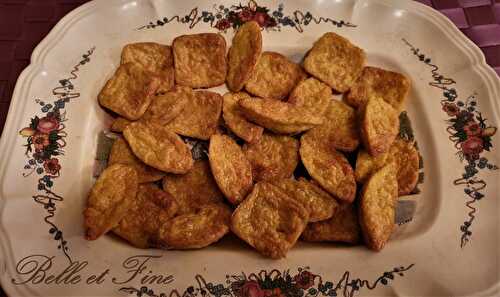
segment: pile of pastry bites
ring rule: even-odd
[[[123,133],[112,145],[108,166],[98,178],[89,195],[85,213],[86,239],[93,240],[110,231],[139,248],[193,249],[209,246],[231,231],[263,255],[274,258],[283,258],[300,237],[306,241],[329,241],[355,244],[362,241],[373,250],[381,250],[393,231],[397,196],[410,193],[417,183],[419,157],[414,144],[398,137],[399,115],[410,87],[408,79],[401,74],[365,66],[365,52],[335,33],[327,32],[315,42],[300,66],[277,52],[262,52],[261,28],[254,22],[247,22],[238,29],[227,54],[225,38],[213,33],[186,35],[175,38],[171,46],[149,43],[137,43],[124,46],[119,67],[100,92],[98,100],[103,107],[118,115],[112,126],[113,131]],[[209,142],[208,159],[194,160],[190,148],[180,136]],[[196,89],[218,86],[225,83],[230,91],[222,96],[212,91]],[[343,102],[333,98],[333,93],[344,93]],[[297,171],[308,172],[298,177]]]

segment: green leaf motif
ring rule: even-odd
[[[51,152],[49,153],[51,154],[56,150],[58,149],[58,144],[56,143],[50,143],[45,149],[45,151]]]
[[[463,130],[459,130],[461,131],[456,132],[453,136],[458,138],[460,143],[461,142],[462,142],[466,140],[467,139],[467,135]]]
[[[38,116],[35,116],[35,117],[31,119],[30,128],[36,130],[37,126],[38,126],[39,120]]]
[[[270,10],[266,7],[262,7],[258,6],[257,8],[256,6],[256,12],[261,12],[267,14],[269,11]]]
[[[57,131],[52,131],[49,135],[49,141],[51,142],[55,142],[60,139],[60,138]]]

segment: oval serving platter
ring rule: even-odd
[[[0,276],[2,286],[10,296],[225,296],[248,297],[385,296],[442,296],[459,295],[492,296],[499,293],[499,166],[498,139],[500,80],[486,62],[479,49],[443,16],[426,6],[406,0],[226,1],[94,0],[67,14],[35,50],[29,66],[19,77],[0,144],[4,156],[0,161]],[[97,94],[118,65],[122,46],[130,42],[149,41],[170,44],[176,35],[204,32],[219,32],[230,42],[236,28],[248,20],[249,12],[263,28],[263,49],[278,51],[299,62],[315,40],[325,32],[332,31],[344,36],[366,51],[369,64],[406,74],[413,81],[407,107],[422,158],[425,177],[419,186],[420,192],[407,198],[413,211],[398,226],[386,248],[378,254],[360,246],[300,243],[282,260],[265,259],[236,239],[229,237],[206,249],[191,251],[138,250],[109,235],[93,242],[84,240],[82,211],[96,171],[104,157],[98,152],[104,138],[98,136],[110,125],[110,117],[97,105]]]

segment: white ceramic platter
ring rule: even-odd
[[[405,0],[363,0],[267,1],[244,3],[233,1],[96,0],[82,6],[65,17],[33,52],[30,66],[19,77],[1,142],[0,177],[1,249],[0,272],[2,287],[12,296],[180,296],[297,297],[373,295],[421,296],[498,295],[499,271],[499,162],[499,136],[494,134],[499,123],[500,82],[493,70],[487,66],[480,50],[462,35],[445,17],[422,5]],[[424,162],[425,178],[420,194],[412,197],[418,204],[412,221],[398,227],[390,242],[382,252],[376,253],[362,247],[300,243],[282,260],[267,260],[235,238],[228,238],[209,248],[193,251],[138,250],[111,236],[90,242],[83,239],[82,212],[88,191],[92,184],[98,134],[109,125],[109,118],[97,104],[96,95],[118,65],[121,48],[130,42],[149,41],[170,44],[176,35],[200,32],[221,32],[229,43],[234,32],[232,28],[221,30],[235,21],[224,22],[230,14],[244,20],[247,10],[264,26],[263,39],[265,49],[279,51],[298,61],[317,38],[327,31],[335,31],[367,51],[368,64],[402,72],[411,78],[413,85],[407,107]],[[54,121],[54,110],[59,110],[61,118]]]

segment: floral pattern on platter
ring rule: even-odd
[[[224,33],[231,28],[235,30],[248,21],[255,21],[264,29],[274,31],[280,31],[285,27],[291,27],[301,33],[303,32],[303,27],[313,23],[317,24],[324,23],[328,23],[339,28],[342,27],[355,27],[357,26],[343,20],[336,20],[326,17],[320,17],[314,16],[310,11],[304,12],[296,10],[290,15],[286,15],[284,11],[284,4],[279,4],[277,9],[272,11],[268,8],[263,6],[259,6],[254,0],[250,0],[247,5],[232,5],[228,8],[223,5],[214,5],[212,11],[202,10],[201,13],[197,7],[192,9],[187,15],[177,15],[158,19],[138,28],[138,30],[147,29],[153,29],[157,27],[166,25],[174,21],[183,24],[189,24],[189,28],[191,29],[200,23],[206,23]]]
[[[80,93],[75,90],[74,80],[78,78],[78,73],[82,66],[90,62],[90,58],[96,48],[92,48],[82,55],[82,59],[74,66],[68,78],[59,80],[59,85],[52,90],[53,101],[49,103],[44,100],[39,99],[35,99],[35,103],[39,105],[42,113],[30,119],[29,125],[21,129],[18,134],[26,138],[25,151],[25,155],[27,159],[24,169],[23,177],[28,177],[35,173],[37,174],[38,178],[37,186],[38,194],[33,196],[34,201],[42,205],[46,213],[44,220],[49,226],[49,233],[58,243],[58,249],[62,251],[68,260],[72,262],[69,252],[68,242],[64,239],[62,230],[54,223],[52,219],[56,214],[57,204],[64,200],[62,196],[56,194],[53,190],[55,180],[61,176],[61,169],[60,156],[64,156],[64,150],[66,143],[67,132],[65,131],[67,118],[65,109],[67,104],[80,97]]]
[[[459,185],[463,186],[466,199],[465,205],[469,210],[467,218],[460,227],[461,234],[460,245],[462,248],[469,242],[472,235],[472,224],[476,216],[477,209],[475,205],[484,197],[483,191],[487,185],[486,181],[479,177],[480,172],[486,170],[499,170],[498,166],[491,163],[485,155],[488,152],[492,150],[492,138],[497,131],[497,127],[489,125],[480,111],[477,103],[476,94],[471,95],[464,99],[460,98],[457,91],[453,86],[457,83],[452,78],[448,78],[439,73],[439,67],[432,63],[431,59],[424,54],[405,39],[402,39],[404,43],[409,46],[413,54],[422,62],[426,65],[431,68],[432,80],[428,85],[442,90],[441,107],[448,117],[446,121],[450,141],[453,142],[459,162],[464,163],[463,171],[460,176],[454,180],[454,185]]]
[[[195,277],[197,285],[188,287],[182,294],[176,290],[172,290],[169,294],[153,292],[154,290],[145,286],[140,288],[128,287],[119,288],[119,291],[129,294],[134,294],[138,297],[148,296],[149,297],[179,297],[183,296],[196,297],[292,297],[333,297],[338,296],[351,297],[364,288],[372,291],[380,285],[387,285],[394,280],[395,276],[404,276],[404,273],[412,268],[415,264],[411,264],[405,267],[397,267],[384,273],[372,282],[357,278],[351,278],[351,273],[348,271],[344,272],[341,279],[337,282],[323,280],[322,276],[312,273],[309,267],[298,268],[296,273],[292,273],[288,270],[281,272],[277,270],[273,270],[269,271],[263,270],[258,273],[234,275],[226,275],[226,279],[225,283],[218,284],[208,283],[200,274]]]

